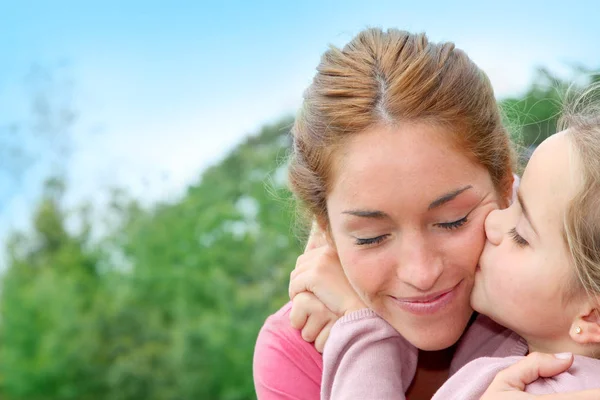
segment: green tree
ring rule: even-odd
[[[295,233],[290,227],[294,210],[282,176],[283,161],[289,145],[289,129],[292,120],[287,119],[277,124],[266,127],[238,147],[218,165],[208,169],[197,185],[192,185],[181,200],[173,204],[163,204],[147,213],[136,213],[126,222],[120,244],[127,259],[132,262],[137,292],[144,307],[159,313],[164,324],[170,326],[171,354],[174,369],[178,371],[176,385],[182,398],[244,399],[254,397],[250,371],[254,341],[264,318],[286,301],[287,279],[300,249]]]
[[[576,93],[592,82],[600,81],[600,74],[579,66],[575,71],[575,75],[583,78],[577,81],[558,77],[545,68],[539,68],[536,72],[533,83],[522,96],[508,98],[501,101],[501,105],[505,113],[506,121],[511,129],[516,143],[525,147],[537,146],[545,139],[556,132],[558,120],[562,113],[565,102],[569,101],[569,94]]]
[[[90,322],[90,315],[95,299],[98,275],[96,269],[99,256],[87,248],[87,229],[76,235],[68,233],[65,227],[65,215],[60,205],[63,191],[59,181],[51,180],[46,187],[43,198],[34,217],[33,234],[29,237],[14,235],[9,247],[9,267],[3,278],[0,296],[0,312],[3,320],[0,326],[0,369],[2,376],[2,397],[8,399],[90,399],[89,393],[98,392],[102,387],[96,359],[95,333]]]

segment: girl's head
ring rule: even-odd
[[[502,124],[491,86],[485,74],[462,52],[449,43],[430,43],[424,35],[392,30],[369,29],[360,33],[341,50],[333,47],[323,55],[314,80],[305,93],[304,103],[292,130],[294,142],[289,173],[291,188],[311,215],[328,234],[335,246],[348,279],[366,304],[375,310],[417,347],[428,350],[440,349],[452,345],[461,335],[472,313],[469,302],[475,268],[485,239],[483,221],[488,212],[505,203],[512,186],[512,155],[509,138]]]
[[[524,173],[518,192],[518,200],[506,210],[491,212],[486,221],[487,242],[481,258],[472,297],[473,307],[523,336],[534,350],[549,352],[569,351],[590,355],[600,349],[600,235],[600,111],[565,116],[566,129],[543,142],[535,151]]]

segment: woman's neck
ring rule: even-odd
[[[406,394],[409,399],[413,400],[430,399],[443,383],[448,379],[450,366],[456,347],[452,345],[450,348],[438,351],[419,351],[417,369],[415,376]]]
[[[445,369],[449,369],[450,365],[456,349],[456,344],[446,349],[435,351],[429,351],[419,350],[418,361],[418,365],[426,369],[430,370]]]

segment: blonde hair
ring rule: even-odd
[[[574,152],[578,159],[579,189],[567,208],[564,223],[564,232],[568,247],[573,259],[578,287],[583,287],[589,295],[596,296],[600,293],[600,100],[600,82],[589,86],[585,91],[577,96],[574,101],[567,101],[567,106],[559,123],[559,129],[566,130]]]
[[[327,196],[332,185],[332,157],[345,140],[378,124],[392,124],[422,122],[440,125],[447,129],[458,149],[488,170],[496,190],[504,196],[511,192],[514,158],[509,136],[501,121],[499,110],[489,79],[465,54],[451,43],[431,43],[424,34],[414,34],[394,29],[383,31],[379,29],[368,29],[361,32],[342,49],[332,47],[324,53],[312,83],[305,92],[303,104],[292,129],[293,144],[288,177],[292,191],[308,211],[308,217],[327,223]]]

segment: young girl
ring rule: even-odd
[[[480,399],[498,372],[520,360],[529,352],[555,353],[558,358],[574,358],[572,366],[565,372],[550,378],[541,378],[526,386],[526,392],[534,394],[558,393],[600,388],[600,290],[600,112],[566,116],[566,129],[545,140],[534,152],[522,178],[515,202],[508,209],[491,211],[485,222],[486,243],[476,273],[471,300],[474,309],[513,331],[507,331],[501,354],[513,356],[480,358],[464,366],[441,387],[432,399]],[[335,324],[324,352],[323,398],[349,398],[369,387],[369,398],[394,398],[391,389],[396,383],[378,377],[394,375],[412,380],[413,362],[410,355],[410,345],[398,339],[398,333],[368,309],[350,313]],[[378,343],[385,343],[388,338],[396,338],[397,354],[377,352]],[[371,369],[362,372],[359,366],[364,363]],[[353,351],[352,346],[358,346],[369,351]],[[375,354],[378,363],[369,362]],[[405,358],[400,364],[397,358]]]

